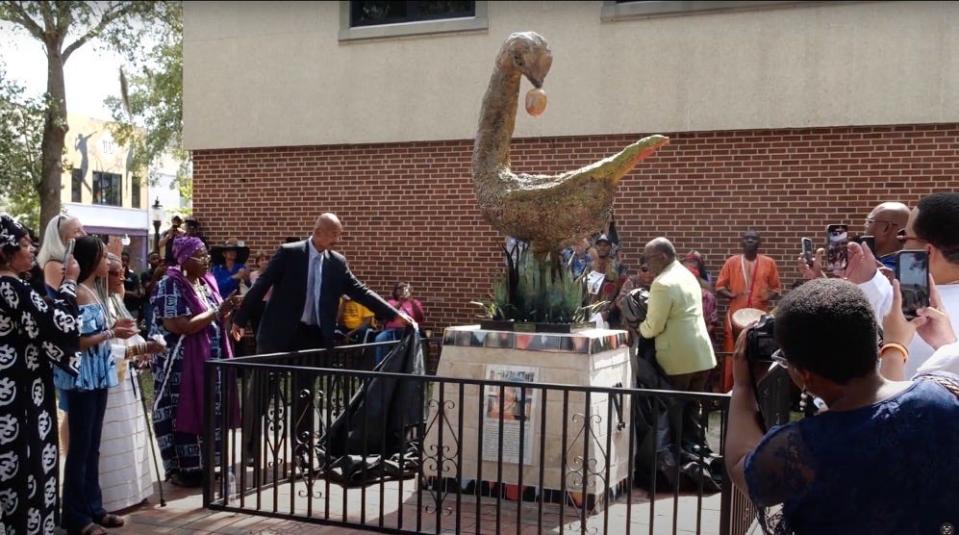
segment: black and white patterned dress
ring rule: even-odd
[[[60,289],[59,298],[49,303],[20,279],[0,275],[0,535],[53,534],[58,503],[58,442],[54,387],[52,378],[54,364],[76,375],[79,365],[77,350],[79,340],[75,284],[67,281]]]

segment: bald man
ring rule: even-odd
[[[232,333],[235,339],[241,338],[251,315],[266,293],[272,289],[272,293],[265,307],[256,335],[258,353],[277,353],[333,347],[339,300],[345,293],[384,320],[396,319],[408,325],[413,322],[407,316],[390,305],[376,293],[370,290],[351,273],[344,255],[332,250],[344,230],[340,220],[333,213],[324,213],[317,218],[311,238],[282,245],[273,256],[267,268],[244,297],[243,303],[234,314]],[[255,378],[246,385],[243,436],[248,437],[247,450],[252,458],[259,458],[261,415],[268,403],[264,388]],[[292,402],[297,434],[313,430],[314,412],[311,408],[313,400],[295,396]],[[295,384],[297,391],[312,388],[310,378],[297,374]],[[325,367],[331,364],[319,358],[314,364]]]
[[[332,250],[343,232],[343,227],[337,216],[331,213],[325,213],[317,218],[311,238],[282,245],[273,256],[266,270],[256,281],[245,297],[242,305],[234,315],[233,334],[235,338],[241,337],[251,315],[268,290],[273,289],[256,334],[258,354],[332,347],[339,301],[344,294],[374,312],[377,317],[387,320],[398,319],[409,325],[409,319],[368,288],[352,274],[343,255]]]
[[[875,237],[876,251],[872,252],[882,264],[891,269],[895,269],[896,263],[896,253],[903,248],[897,236],[898,232],[906,227],[910,214],[910,210],[905,204],[898,202],[883,202],[875,207],[866,218],[864,233]]]
[[[700,392],[704,390],[708,371],[718,365],[703,315],[701,285],[695,276],[677,261],[675,249],[669,240],[661,237],[648,242],[643,254],[655,278],[651,285],[646,318],[639,326],[640,335],[647,339],[655,339],[656,361],[675,390]],[[682,439],[681,444],[686,451],[694,451],[705,444],[705,437],[701,423],[701,407],[697,402],[675,403],[669,410],[670,425],[674,440]]]

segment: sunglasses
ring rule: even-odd
[[[888,225],[896,224],[895,222],[886,220],[867,218],[865,222],[867,226],[873,223],[880,223]]]

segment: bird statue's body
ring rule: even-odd
[[[507,235],[529,243],[534,254],[543,256],[603,229],[611,214],[613,199],[619,180],[640,161],[668,142],[668,138],[656,135],[643,138],[614,155],[581,168],[555,175],[516,174],[510,170],[510,144],[515,124],[521,79],[524,74],[539,91],[552,62],[552,57],[546,40],[532,31],[511,34],[499,52],[489,85],[483,100],[472,160],[474,184],[480,208],[490,224]],[[541,112],[545,104],[545,94],[540,90],[536,96],[542,99],[535,113]]]

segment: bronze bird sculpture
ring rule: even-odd
[[[578,169],[554,175],[517,174],[511,171],[510,144],[515,124],[521,79],[524,75],[536,89],[527,96],[527,110],[536,115],[545,107],[545,94],[541,89],[552,62],[551,52],[545,39],[534,32],[520,32],[508,36],[496,58],[495,65],[482,105],[472,160],[474,185],[481,210],[491,225],[507,235],[528,243],[536,256],[544,256],[602,229],[611,215],[613,199],[619,180],[639,162],[670,140],[665,136],[655,135],[643,138],[616,154]]]

